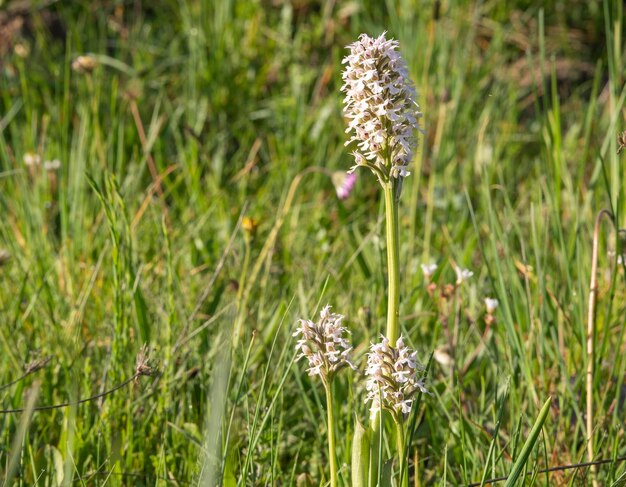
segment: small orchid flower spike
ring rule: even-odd
[[[419,377],[425,368],[416,360],[417,353],[405,345],[403,337],[399,336],[395,347],[391,346],[387,337],[381,336],[382,342],[371,345],[367,360],[367,367],[365,373],[367,377],[366,390],[368,391],[365,402],[371,402],[370,416],[373,421],[381,410],[385,409],[391,412],[396,422],[400,423],[410,412],[413,404],[414,398],[418,391],[428,393],[423,380]]]
[[[296,360],[307,358],[310,367],[306,370],[310,376],[319,375],[324,383],[328,384],[333,375],[343,367],[348,366],[355,368],[350,359],[351,346],[345,336],[350,333],[348,329],[342,325],[344,316],[330,311],[330,305],[322,309],[319,320],[315,323],[310,320],[299,319],[299,325],[293,336],[301,336],[296,345],[296,350],[300,352]]]

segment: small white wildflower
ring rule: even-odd
[[[388,339],[382,335],[382,341],[376,344],[372,343],[368,354],[366,372],[367,380],[366,384],[367,394],[365,402],[371,402],[370,409],[370,416],[373,421],[381,409],[388,409],[398,422],[410,413],[415,395],[418,391],[428,393],[423,381],[418,375],[425,370],[417,360],[415,351],[405,346],[402,336],[397,340],[395,348],[391,346]]]
[[[496,299],[489,298],[485,298],[485,304],[487,311],[488,314],[493,314],[500,302]]]
[[[350,360],[350,353],[352,348],[345,335],[350,333],[348,329],[341,324],[345,316],[330,311],[330,306],[325,306],[320,313],[320,319],[317,323],[303,319],[299,320],[299,325],[293,336],[301,336],[296,345],[296,350],[300,352],[296,360],[303,358],[308,360],[310,367],[307,371],[310,376],[319,375],[325,383],[339,370],[346,366],[354,367]]]
[[[377,38],[372,38],[362,33],[359,40],[348,46],[350,54],[343,59],[342,63],[347,65],[341,77],[344,83],[341,89],[346,95],[344,99],[344,114],[349,120],[347,132],[354,132],[346,145],[356,141],[357,150],[353,152],[356,164],[350,171],[359,166],[374,167],[387,177],[401,178],[409,175],[408,166],[412,159],[417,143],[414,131],[419,129],[418,120],[422,115],[415,100],[417,96],[408,74],[406,63],[398,51],[399,42],[395,40],[387,40],[384,33]]]
[[[55,171],[59,169],[60,169],[61,163],[59,159],[55,159],[51,160],[45,160],[43,166],[46,171]]]
[[[455,268],[455,272],[457,277],[456,284],[459,285],[466,281],[473,276],[473,272],[467,269],[463,269],[457,266]]]
[[[421,264],[421,268],[424,276],[427,280],[431,280],[430,279],[436,270],[437,268],[437,264],[433,263],[429,263],[431,264]]]
[[[31,152],[28,152],[23,155],[23,161],[26,166],[35,166],[40,164],[41,163],[41,159],[39,155]]]

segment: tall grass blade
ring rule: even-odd
[[[549,412],[551,401],[551,397],[549,397],[544,404],[535,423],[532,428],[530,433],[507,479],[505,487],[514,487],[518,478],[524,469],[541,431],[544,423],[547,418]]]

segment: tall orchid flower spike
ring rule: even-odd
[[[398,51],[399,43],[394,39],[387,40],[384,33],[375,39],[362,33],[359,40],[348,46],[350,54],[342,60],[346,67],[342,75],[343,83],[341,90],[345,93],[344,104],[344,114],[349,120],[347,132],[353,133],[346,145],[356,142],[356,150],[352,153],[356,163],[349,171],[353,171],[360,166],[364,166],[373,170],[382,182],[392,178],[401,178],[410,175],[408,168],[417,144],[414,130],[419,130],[419,119],[422,115],[416,100],[416,92],[408,75],[407,65]]]
[[[408,169],[417,145],[416,131],[420,129],[419,120],[422,115],[416,101],[417,95],[412,82],[409,77],[406,63],[399,52],[399,41],[387,39],[385,32],[375,39],[362,33],[357,41],[347,46],[351,53],[341,61],[346,65],[342,74],[343,84],[340,91],[345,92],[343,113],[348,120],[347,133],[352,134],[346,144],[355,146],[353,153],[355,163],[350,172],[361,166],[369,168],[377,177],[384,191],[386,218],[388,277],[387,337],[393,346],[399,335],[399,249],[398,210],[403,178],[411,174]]]

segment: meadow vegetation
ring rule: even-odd
[[[355,188],[342,200],[337,195],[332,174],[352,167],[342,111],[341,61],[360,32],[397,38],[423,110],[419,148],[405,180],[399,210],[400,332],[429,369],[426,384],[432,395],[421,397],[408,454],[411,485],[463,485],[509,474],[547,398],[551,398],[548,414],[517,485],[534,485],[624,485],[626,394],[626,282],[619,234],[608,221],[626,228],[625,153],[619,154],[618,133],[626,129],[624,5],[621,1],[486,2],[391,0],[38,1],[0,2],[0,410],[0,473],[5,486],[325,485],[329,480],[324,389],[296,358],[294,334],[298,318],[315,318],[328,302],[351,332],[354,361],[363,366],[369,345],[385,333],[387,314],[385,210],[381,188],[366,170],[358,170]],[[350,485],[351,445],[356,418],[368,422],[364,381],[355,374],[338,374],[334,391],[339,485]],[[612,215],[600,225],[592,385],[592,457],[603,465],[539,474],[540,469],[587,461],[587,325],[595,215],[606,207]],[[455,267],[474,272],[458,287]],[[438,267],[427,280],[420,265],[432,263]],[[484,298],[498,299],[498,308],[488,313]]]

